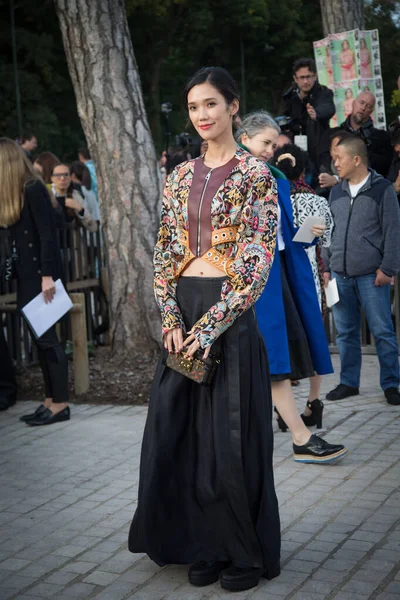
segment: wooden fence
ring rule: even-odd
[[[72,224],[66,224],[63,229],[58,230],[59,241],[64,269],[64,275],[68,292],[79,292],[84,294],[86,320],[87,340],[94,342],[101,338],[100,330],[108,330],[108,306],[102,283],[102,276],[105,272],[104,255],[101,242],[101,232],[91,233],[81,227],[77,227]],[[10,282],[0,282],[0,316],[12,357],[16,363],[32,364],[37,361],[36,347],[32,342],[29,330],[24,320],[16,311],[16,280]],[[63,344],[72,339],[70,315],[66,315],[61,321],[58,327],[59,338]]]

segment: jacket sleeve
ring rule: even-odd
[[[96,232],[98,228],[97,222],[93,219],[88,207],[87,201],[73,192],[73,198],[81,204],[83,211],[83,215],[80,214],[80,211],[75,211],[77,221],[81,223],[84,228],[91,232]]]
[[[384,245],[382,262],[380,266],[381,270],[388,276],[394,276],[400,271],[400,249],[398,239],[400,228],[400,210],[397,196],[392,185],[389,185],[386,190],[381,205],[381,225],[383,233]]]
[[[28,182],[25,187],[24,199],[28,206],[29,210],[40,240],[40,259],[42,276],[53,276],[53,261],[57,249],[56,244],[56,238],[55,221],[53,213],[53,209],[47,188],[39,181]]]
[[[317,244],[321,247],[328,247],[330,246],[333,227],[333,220],[328,201],[324,197],[320,196],[315,196],[315,204],[317,209],[320,216],[324,218],[326,228],[322,236],[318,240]]]
[[[330,89],[326,88],[322,92],[316,100],[314,107],[317,115],[317,120],[327,120],[334,116],[336,110],[333,99],[333,93]]]
[[[172,204],[175,171],[168,176],[165,186],[163,198],[160,227],[157,241],[154,252],[154,284],[155,298],[158,306],[161,312],[162,328],[163,335],[174,328],[185,328],[180,310],[177,302],[176,295],[177,280],[175,276],[174,260],[171,256],[171,244],[173,239],[176,235],[177,219]]]
[[[276,233],[278,217],[278,207],[277,184],[267,168],[263,166],[262,173],[258,173],[251,183],[248,192],[247,199],[242,209],[241,220],[237,236],[238,244],[238,252],[235,259],[230,268],[232,274],[223,284],[220,300],[214,305],[203,316],[191,329],[203,349],[210,345],[243,313],[253,305],[262,293],[267,281],[272,264],[276,245]]]

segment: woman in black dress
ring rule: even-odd
[[[223,588],[233,591],[245,590],[257,585],[262,575],[270,579],[280,573],[280,523],[272,469],[273,438],[270,381],[265,347],[258,329],[253,305],[264,289],[275,252],[277,216],[276,184],[265,164],[237,146],[233,137],[232,124],[239,107],[236,84],[224,69],[212,67],[200,70],[185,87],[185,101],[192,123],[199,134],[209,142],[206,154],[178,165],[167,179],[164,195],[160,229],[154,256],[156,297],[161,313],[165,357],[170,353],[205,356],[219,355],[220,361],[211,385],[203,386],[166,366],[161,357],[155,373],[142,448],[138,505],[130,530],[129,547],[132,552],[146,552],[159,566],[171,563],[190,564],[189,581],[196,586],[208,585],[220,579]]]
[[[19,310],[42,291],[46,302],[52,302],[55,292],[55,282],[61,275],[61,259],[57,242],[54,218],[55,214],[47,189],[18,145],[8,138],[0,138],[0,179],[2,183],[0,190],[0,226],[9,227],[17,257],[15,265],[17,281],[17,303]],[[39,338],[32,337],[37,346],[39,359],[44,379],[46,396],[45,400],[33,414],[20,417],[23,421],[32,426],[46,425],[70,419],[70,412],[68,401],[68,360],[56,336],[55,325]]]

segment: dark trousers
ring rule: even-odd
[[[8,346],[4,334],[3,328],[0,321],[0,396],[5,398],[14,397],[17,389],[13,364],[11,358]]]
[[[69,397],[68,390],[68,359],[57,337],[55,326],[53,326],[38,339],[33,338],[37,348],[39,361],[43,375],[45,386],[45,393],[47,398],[52,398],[54,403],[59,403],[68,402]]]

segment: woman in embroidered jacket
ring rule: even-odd
[[[220,579],[222,587],[234,591],[248,589],[258,584],[261,574],[270,579],[280,573],[280,523],[272,469],[273,436],[270,385],[265,347],[258,329],[254,310],[249,310],[260,295],[266,283],[275,251],[277,216],[276,184],[265,164],[236,146],[231,126],[239,106],[236,84],[224,69],[212,67],[200,70],[186,86],[185,99],[191,121],[198,133],[208,141],[208,150],[200,158],[178,165],[167,179],[164,195],[160,229],[154,256],[156,299],[161,310],[164,352],[208,355],[218,353],[221,359],[211,385],[202,386],[159,362],[153,384],[142,450],[138,505],[130,530],[129,547],[132,552],[146,552],[158,565],[194,563],[189,570],[189,582],[200,587]]]
[[[272,398],[279,416],[278,423],[283,431],[289,427],[293,440],[294,457],[297,462],[316,463],[332,462],[347,453],[343,445],[330,444],[315,434],[311,436],[305,424],[321,426],[316,417],[317,412],[322,419],[322,407],[317,395],[320,384],[319,375],[333,372],[317,295],[310,263],[303,245],[292,240],[295,234],[289,184],[284,174],[275,167],[270,166],[278,184],[279,214],[276,252],[268,283],[256,306],[259,327],[265,341],[269,357],[272,382]],[[243,118],[237,137],[254,155],[266,161],[272,160],[280,130],[270,115],[264,111],[258,111]],[[310,398],[315,402],[308,402],[304,414],[300,416],[296,407],[290,380],[311,378]],[[326,227],[314,226],[313,234],[319,237],[324,233]]]

